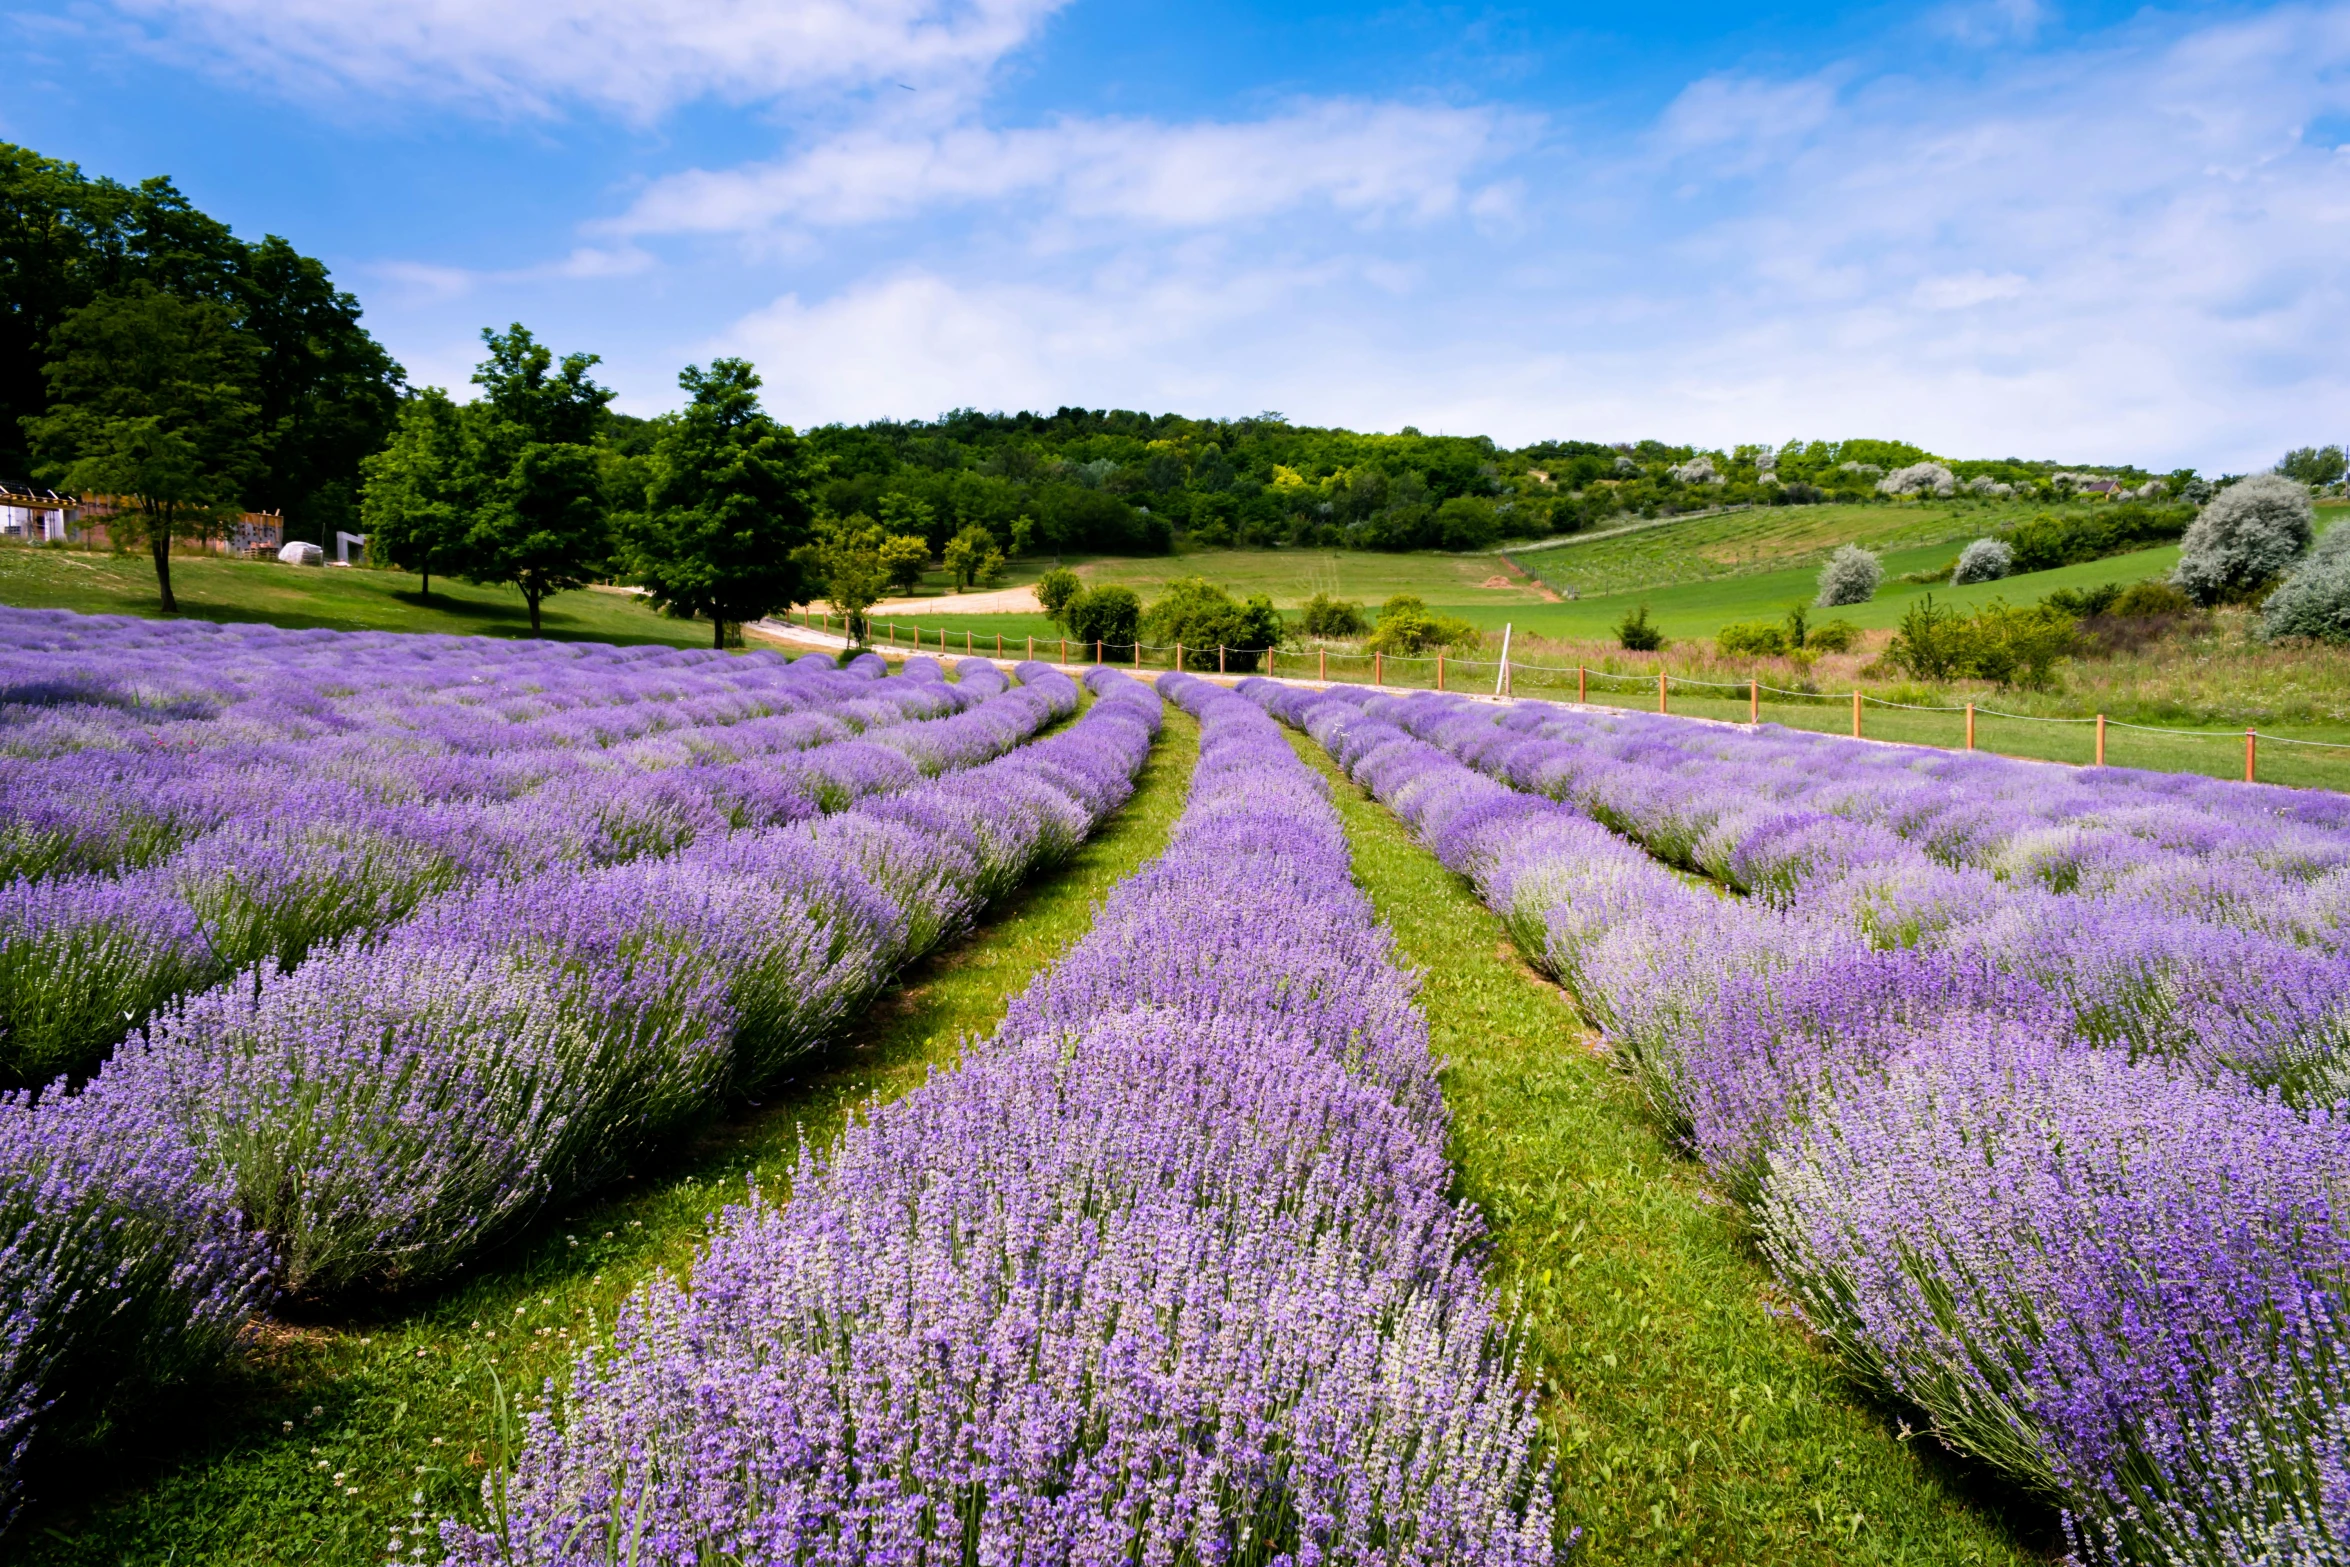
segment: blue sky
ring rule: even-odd
[[[2350,267],[2350,5],[2129,10],[2005,0],[1920,7],[1147,5],[1127,0],[60,0],[7,13],[16,89],[0,107],[0,135],[126,181],[162,171],[242,233],[278,232],[328,262],[417,381],[463,387],[481,326],[520,318],[560,348],[597,351],[631,411],[672,407],[679,365],[730,352],[758,362],[777,413],[798,423],[1071,403],[1496,435],[1746,442],[1863,434],[1905,437],[1947,452],[2240,470],[2350,431],[2341,331]]]

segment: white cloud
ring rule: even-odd
[[[195,51],[300,96],[350,89],[390,99],[484,106],[503,113],[540,114],[576,102],[642,120],[699,97],[754,103],[788,94],[906,84],[966,91],[1067,0],[408,0],[111,0],[120,13],[150,29],[167,49]]]
[[[656,182],[611,229],[628,234],[753,232],[780,225],[849,226],[1007,202],[1073,219],[1192,229],[1247,222],[1317,201],[1352,216],[1391,215],[1425,221],[1456,209],[1467,173],[1501,152],[1518,127],[1495,111],[1329,100],[1257,121],[1168,124],[1144,120],[1066,119],[1044,127],[998,130],[968,125],[924,135],[875,130],[841,134],[788,161],[727,171],[692,171]]]
[[[1936,310],[1958,310],[1989,302],[2017,298],[2029,287],[2025,278],[2015,273],[1988,274],[1979,269],[1961,273],[1920,279],[1914,291],[1917,302]]]

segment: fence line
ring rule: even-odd
[[[1843,703],[1847,694],[1775,687],[1753,679],[1743,683],[1704,680],[1659,669],[1653,676],[1583,666],[1550,665],[1508,655],[1507,630],[1501,659],[1460,658],[1440,649],[1431,654],[1335,651],[1343,672],[1331,674],[1332,649],[1291,650],[1289,660],[1311,659],[1312,674],[1282,667],[1283,653],[1279,647],[1237,648],[1097,640],[1089,644],[1081,639],[961,632],[963,647],[953,647],[954,630],[867,619],[866,630],[871,645],[912,652],[929,650],[933,634],[940,654],[1036,658],[1040,643],[1063,662],[1113,663],[1138,669],[1158,666],[1158,659],[1196,673],[1262,673],[1278,678],[1344,681],[1344,662],[1368,663],[1369,680],[1344,682],[1417,689],[1476,691],[1448,685],[1448,675],[1491,671],[1495,696],[1511,695],[1519,676],[1574,676],[1579,705],[1588,705],[1591,682],[1623,682],[1655,692],[1656,711],[1669,714],[1672,691],[1679,687],[1746,694],[1750,725],[1759,723],[1764,693],[1806,704]],[[2104,766],[2108,727],[2148,734],[2234,742],[2237,732],[2142,725],[2097,715],[2074,717],[2012,713],[1971,703],[1951,707],[1897,702],[1855,688],[1849,694],[1852,738],[1865,738],[1864,710],[1873,707],[1925,714],[1964,715],[1964,751],[1975,751],[1977,718],[2055,725],[2095,726],[2093,766]],[[2243,732],[2243,782],[2255,782],[2260,741],[2327,751],[2350,751],[2350,744],[2305,739],[2246,728]],[[832,615],[801,611],[801,625],[833,635]],[[1410,670],[1396,666],[1419,666],[1433,684],[1394,680]]]

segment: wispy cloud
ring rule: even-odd
[[[1520,122],[1493,110],[1324,100],[1264,120],[1170,124],[1145,120],[1065,119],[1044,127],[1001,130],[970,124],[923,134],[868,129],[834,137],[785,161],[724,171],[692,171],[657,181],[610,230],[627,234],[752,232],[780,226],[842,227],[994,205],[1161,228],[1203,228],[1251,221],[1313,203],[1356,217],[1436,218],[1458,208],[1471,173],[1506,149]]]
[[[296,97],[356,92],[384,98],[536,116],[577,104],[643,121],[697,98],[756,103],[787,94],[910,85],[968,91],[1067,0],[495,0],[111,0],[114,10],[144,27],[160,47],[200,55]]]

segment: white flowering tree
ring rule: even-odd
[[[1953,570],[1954,586],[2002,579],[2013,570],[2013,550],[2005,542],[1992,538],[1982,538],[1971,542],[1962,551]]]
[[[1839,548],[1822,568],[1818,581],[1819,591],[1816,602],[1819,607],[1833,607],[1864,603],[1872,599],[1882,581],[1882,565],[1874,554],[1857,546],[1848,544]]]
[[[2277,474],[2251,475],[2218,492],[2202,510],[2181,539],[2181,557],[2171,580],[2195,601],[2206,606],[2253,593],[2288,569],[2308,549],[2313,533],[2314,511],[2308,486]]]

